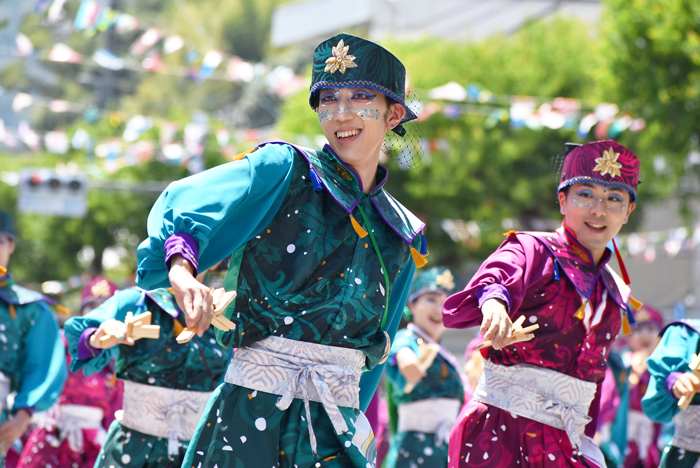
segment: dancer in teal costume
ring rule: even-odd
[[[53,405],[61,393],[67,374],[64,351],[57,323],[48,304],[51,300],[40,294],[15,284],[13,277],[5,271],[15,247],[13,217],[8,213],[0,210],[0,466],[4,466],[4,456],[15,441],[26,432],[33,411],[45,411]],[[10,392],[16,392],[12,408],[8,408],[6,398]]]
[[[211,301],[208,289],[194,283],[191,275],[233,253],[224,288],[237,291],[237,297],[224,314],[238,326],[234,331],[216,332],[220,345],[237,348],[225,380],[211,398],[182,466],[300,467],[339,466],[373,467],[376,452],[370,427],[363,413],[375,390],[409,290],[416,263],[423,265],[427,247],[421,234],[424,225],[384,190],[388,172],[378,164],[379,151],[387,129],[404,135],[403,122],[416,117],[404,104],[405,70],[399,61],[385,49],[360,38],[343,34],[325,41],[316,49],[310,103],[318,112],[321,126],[329,142],[320,152],[280,143],[263,145],[229,163],[171,185],[160,197],[149,216],[149,237],[139,248],[139,284],[150,287],[172,284],[179,302],[188,315],[188,324],[205,331],[211,319]]]
[[[398,431],[393,436],[385,464],[385,468],[410,468],[416,466],[428,468],[446,468],[448,461],[449,432],[456,419],[464,400],[463,376],[456,359],[446,348],[442,347],[430,366],[424,372],[417,366],[422,346],[438,343],[445,329],[442,323],[442,306],[444,301],[455,288],[455,279],[453,273],[445,267],[435,267],[424,272],[414,278],[406,314],[412,321],[407,328],[399,331],[392,346],[387,368],[387,379],[391,384],[388,389],[390,399],[398,408]],[[406,388],[409,382],[416,386]]]
[[[65,325],[65,333],[72,358],[71,369],[74,373],[80,369],[88,376],[103,369],[116,356],[116,377],[124,382],[124,410],[110,426],[107,438],[97,459],[96,467],[180,467],[188,444],[186,417],[188,411],[198,412],[189,431],[193,431],[202,408],[194,408],[192,396],[203,395],[202,405],[221,380],[231,356],[231,350],[222,350],[216,342],[213,329],[185,344],[177,344],[176,337],[183,329],[185,320],[177,305],[173,295],[166,288],[147,291],[131,288],[119,292],[85,316],[70,318]],[[128,311],[136,315],[149,310],[152,315],[152,325],[160,325],[160,338],[135,340],[119,339],[119,345],[106,349],[98,349],[91,344],[90,338],[94,335],[98,337],[123,325]],[[171,434],[153,433],[159,418],[168,432],[180,425],[180,432]],[[166,401],[173,403],[159,408],[152,415],[139,406],[140,398],[150,407],[157,406]],[[171,394],[177,395],[172,401],[168,399]]]
[[[669,323],[661,332],[661,340],[647,362],[651,378],[645,395],[642,401],[642,407],[647,416],[656,422],[665,423],[674,420],[675,430],[674,436],[663,452],[659,468],[693,468],[700,459],[700,379],[691,373],[689,365],[694,354],[700,354],[700,319]],[[688,408],[682,412],[678,405],[679,398],[684,395],[689,395],[692,391],[696,392]]]

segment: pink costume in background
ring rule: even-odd
[[[55,467],[76,468],[92,468],[94,464],[106,435],[106,431],[115,418],[114,413],[122,407],[122,383],[115,378],[111,365],[101,371],[88,377],[81,370],[69,373],[63,392],[58,401],[58,406],[50,410],[45,423],[34,429],[25,446],[17,466],[23,468]],[[99,408],[103,411],[104,417],[98,429],[74,429],[81,433],[76,443],[75,436],[61,431],[55,426],[63,405],[80,405]],[[70,356],[67,352],[67,364],[70,365]],[[79,446],[82,438],[82,446],[72,447],[71,442]]]

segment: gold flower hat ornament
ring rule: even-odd
[[[453,272],[448,267],[432,267],[416,275],[412,283],[408,299],[408,303],[412,302],[425,293],[436,292],[442,292],[449,295],[454,291],[456,284],[456,278]]]
[[[332,48],[332,55],[326,61],[326,66],[323,72],[328,72],[332,74],[339,70],[343,75],[348,68],[354,68],[358,66],[354,61],[356,56],[348,55],[349,47],[345,45],[342,38],[335,47]]]
[[[455,282],[454,277],[451,271],[448,269],[436,277],[435,283],[442,288],[448,291],[454,290],[455,286]]]
[[[611,178],[620,177],[621,175],[620,169],[623,167],[618,161],[620,153],[615,153],[611,147],[605,151],[601,157],[595,159],[596,165],[593,170],[600,172],[601,176],[608,174],[610,174]]]
[[[566,144],[565,153],[558,192],[571,185],[578,183],[593,183],[602,185],[606,187],[617,187],[627,190],[631,196],[631,202],[637,202],[637,189],[639,182],[640,161],[632,151],[612,140],[605,140],[587,143],[583,145]]]

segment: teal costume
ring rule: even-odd
[[[689,366],[692,355],[700,353],[700,320],[688,320],[681,322],[674,322],[668,325],[661,331],[662,335],[661,341],[647,361],[651,379],[642,403],[643,411],[654,421],[664,423],[669,422],[680,413],[677,400],[671,392],[671,388],[681,373],[690,372]],[[680,468],[693,467],[700,458],[700,450],[693,451],[679,447],[675,441],[678,436],[683,436],[677,427],[673,440],[664,450],[661,461],[660,468]],[[700,394],[696,394],[691,402],[691,406],[685,411],[697,410],[700,403]],[[700,421],[697,422],[688,435],[697,437],[700,432]]]
[[[421,232],[425,226],[383,189],[388,172],[379,166],[374,189],[365,194],[360,177],[327,146],[320,153],[281,143],[264,145],[232,162],[172,184],[155,203],[148,222],[149,237],[139,248],[138,284],[148,288],[167,285],[168,263],[173,254],[181,254],[197,268],[206,269],[232,253],[230,268],[223,287],[239,294],[224,314],[237,325],[234,331],[215,333],[223,347],[242,347],[228,368],[232,375],[239,371],[239,359],[253,352],[251,348],[291,339],[286,360],[304,389],[313,372],[317,381],[331,382],[331,376],[321,377],[325,368],[337,382],[345,371],[348,385],[333,387],[339,391],[349,390],[348,406],[339,403],[329,411],[314,395],[284,399],[290,406],[279,407],[280,395],[228,382],[256,379],[250,372],[235,374],[242,380],[228,379],[214,392],[190,446],[183,466],[298,467],[374,467],[375,448],[368,422],[363,414],[377,386],[389,346],[397,328],[415,268],[413,258],[422,265],[427,249]],[[375,44],[353,36],[339,35],[320,44],[315,53],[310,102],[313,107],[318,89],[363,85],[403,100],[405,69],[391,54]],[[359,403],[356,399],[358,372],[342,365],[324,367],[329,348],[307,357],[314,363],[302,367],[299,351],[307,343],[341,349],[346,353],[358,353],[367,370],[359,382]],[[275,364],[264,368],[274,374],[282,367]],[[317,436],[313,444],[310,426]]]
[[[45,296],[17,285],[8,274],[0,284],[0,374],[9,380],[9,390],[16,393],[12,413],[24,408],[30,412],[47,410],[53,405],[61,393],[67,374],[64,351],[58,326]],[[7,420],[9,409],[4,398],[0,394],[0,425]],[[0,455],[0,466],[4,458]]]
[[[398,332],[392,345],[386,373],[388,398],[392,407],[399,407],[404,404],[439,398],[459,400],[461,406],[464,401],[464,389],[457,363],[453,356],[444,350],[449,359],[439,353],[428,369],[424,378],[408,394],[404,390],[407,382],[398,368],[396,355],[400,349],[407,347],[420,357],[419,343],[425,342],[425,333],[413,324],[407,329],[403,329]],[[448,456],[448,440],[441,441],[436,434],[412,430],[406,431],[395,430],[384,466],[388,468],[409,468],[415,466],[430,468],[443,468],[447,466]],[[449,269],[443,267],[430,269],[416,276],[411,288],[410,303],[425,293],[438,292],[449,294],[455,289],[454,277]],[[405,314],[410,317],[407,307]],[[449,430],[452,425],[443,429]]]
[[[361,409],[365,409],[374,393],[383,367],[379,365],[388,343],[384,330],[391,337],[396,332],[415,267],[409,249],[420,247],[422,224],[382,189],[387,171],[379,167],[376,187],[369,195],[362,192],[358,178],[326,147],[321,153],[301,152],[288,145],[270,143],[242,159],[172,184],[156,203],[149,218],[150,239],[140,247],[139,283],[150,285],[167,279],[163,245],[168,236],[184,231],[196,238],[200,247],[199,264],[205,269],[234,251],[224,287],[239,294],[224,314],[237,325],[236,330],[224,333],[217,330],[217,338],[224,347],[242,347],[272,335],[291,339],[362,350],[366,356],[366,367],[374,371],[361,377]],[[325,466],[349,466],[344,447],[338,441],[319,402],[311,402],[319,448],[316,458],[310,450],[302,401],[297,399],[285,413],[274,407],[279,396],[259,393],[252,399],[246,389],[223,384],[209,403],[206,420],[200,423],[202,444],[211,444],[207,454],[210,465],[240,462],[241,466],[291,465],[310,466],[332,456]],[[248,451],[252,444],[226,452],[224,436],[230,443],[255,436],[257,444],[278,446],[279,450]],[[359,238],[347,213],[354,212],[371,235]],[[261,434],[250,422],[256,414],[267,419],[267,430]],[[309,163],[324,185],[320,191],[314,190]],[[197,466],[194,450],[186,458],[186,464]],[[354,420],[356,411],[342,409]],[[216,424],[217,418],[226,416],[225,423]],[[208,433],[215,427],[220,438]]]
[[[203,392],[211,392],[221,380],[231,356],[231,350],[222,350],[217,344],[211,328],[201,338],[196,336],[189,343],[179,344],[174,340],[185,325],[183,314],[179,310],[173,295],[166,289],[159,289],[148,292],[134,288],[121,291],[85,316],[72,318],[65,323],[65,333],[72,358],[71,371],[82,369],[87,376],[100,371],[116,356],[116,377],[122,380],[169,389]],[[178,456],[168,456],[168,439],[147,434],[126,427],[116,420],[111,425],[96,465],[100,467],[122,466],[135,467],[180,467],[188,442],[181,442]],[[136,315],[146,311],[152,312],[152,324],[160,326],[160,337],[156,339],[143,339],[136,341],[133,346],[121,345],[105,350],[94,349],[87,344],[91,335],[101,323],[110,319],[125,320],[128,311]]]
[[[444,398],[457,399],[463,402],[464,396],[464,390],[458,370],[442,356],[438,355],[426,372],[426,376],[417,384],[411,393],[407,394],[403,391],[406,381],[399,371],[395,356],[399,349],[406,347],[411,348],[419,356],[418,336],[408,330],[404,329],[398,332],[392,348],[387,369],[387,379],[391,382],[392,400],[397,406],[406,403],[433,398]],[[422,459],[421,467],[447,467],[448,445],[447,441],[441,444],[437,444],[435,434],[412,431],[396,433],[392,438],[390,447],[385,464],[386,468],[395,467],[410,467],[418,464]]]
[[[3,268],[0,274],[0,425],[6,422],[10,411],[14,413],[23,408],[31,414],[35,411],[45,411],[53,405],[61,393],[67,374],[64,349],[59,333],[58,325],[48,304],[55,302],[40,294],[17,285],[11,275],[7,274]],[[8,212],[0,210],[0,241],[8,247],[10,241],[14,241],[14,219]],[[13,408],[8,408],[7,395],[11,392],[15,393]],[[4,457],[0,454],[0,466],[4,466]]]

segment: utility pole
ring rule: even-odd
[[[99,109],[104,109],[109,101],[115,99],[117,94],[116,89],[118,84],[117,71],[105,68],[100,68],[98,72],[94,77],[95,81],[96,105]],[[116,55],[117,53],[117,37],[115,27],[111,25],[104,34],[105,40],[105,49]],[[121,0],[109,0],[109,7],[114,11],[121,8]]]

